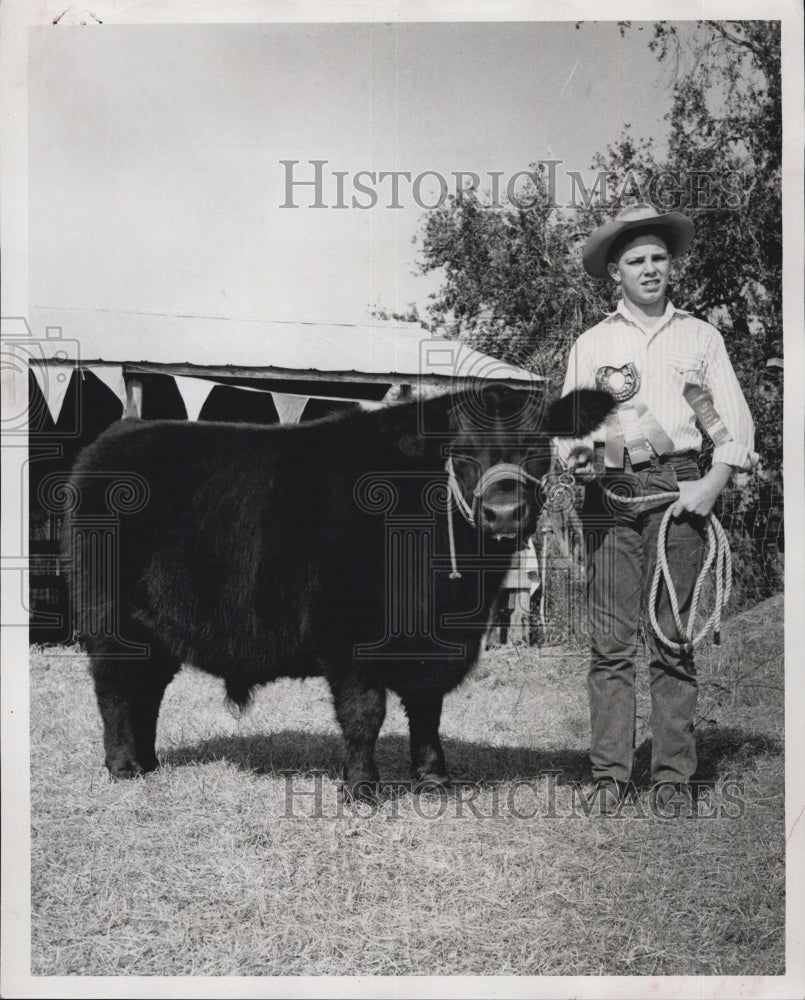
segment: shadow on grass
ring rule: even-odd
[[[172,748],[160,754],[161,763],[171,766],[227,761],[244,770],[260,775],[274,775],[285,772],[321,771],[334,779],[341,778],[345,747],[340,735],[285,730],[263,736],[213,738],[190,746]],[[445,738],[443,742],[449,770],[454,780],[483,783],[534,777],[548,771],[558,772],[557,781],[562,784],[591,781],[591,773],[587,751],[573,748],[540,749],[492,745]],[[709,782],[729,770],[744,766],[756,757],[783,755],[783,744],[776,739],[728,727],[704,730],[696,734],[699,763],[696,779]],[[400,735],[380,736],[375,749],[378,765],[384,780],[406,780],[409,776],[408,739]],[[633,779],[638,787],[648,787],[650,783],[651,742],[647,739],[637,750]]]
[[[756,733],[749,733],[734,727],[709,726],[695,731],[698,764],[695,779],[700,782],[712,782],[729,772],[740,769],[756,758],[766,756],[781,756],[785,752],[782,740]],[[650,787],[650,774],[652,743],[647,739],[637,748],[634,767],[634,782],[637,787]]]

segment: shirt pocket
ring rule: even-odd
[[[704,360],[696,354],[690,353],[667,353],[663,359],[665,371],[682,389],[685,384],[692,384],[700,387],[704,386],[705,368]]]

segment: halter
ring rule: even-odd
[[[526,472],[519,464],[501,462],[492,466],[481,475],[473,491],[474,500],[479,499],[490,485],[501,480],[514,480],[525,485],[532,483],[540,487],[542,481]],[[451,496],[467,522],[472,528],[476,527],[474,510],[465,499],[453,467],[452,456],[448,456],[444,467],[448,477],[448,484]],[[448,530],[451,561],[450,579],[460,579],[461,575],[457,568],[453,522],[453,504],[448,501],[447,510]]]

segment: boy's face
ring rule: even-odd
[[[652,307],[664,307],[665,296],[669,278],[671,258],[667,245],[659,234],[644,233],[637,236],[626,244],[621,250],[616,261],[608,264],[609,273],[621,289],[623,296],[634,304],[646,309]]]

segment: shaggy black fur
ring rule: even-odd
[[[448,781],[438,730],[443,696],[463,679],[476,660],[491,607],[516,544],[534,530],[540,492],[509,480],[494,483],[476,500],[471,492],[481,473],[500,461],[522,464],[537,479],[549,468],[548,432],[581,435],[600,425],[612,406],[608,394],[582,390],[547,407],[539,395],[498,387],[471,394],[447,396],[292,427],[126,420],[111,427],[78,457],[72,479],[80,498],[64,536],[72,565],[71,583],[78,635],[92,657],[92,672],[103,725],[107,766],[114,777],[126,777],[156,768],[155,728],[164,689],[184,662],[224,679],[228,698],[242,706],[254,687],[281,676],[326,676],[347,747],[346,787],[357,795],[378,781],[373,748],[384,717],[387,687],[399,693],[409,717],[413,772],[422,779]],[[92,530],[109,522],[109,482],[133,473],[147,484],[147,499],[117,517],[117,540],[112,555],[98,555]],[[475,505],[477,529],[454,510],[453,524],[462,577],[451,580],[445,496],[445,457],[450,449],[464,496]]]

